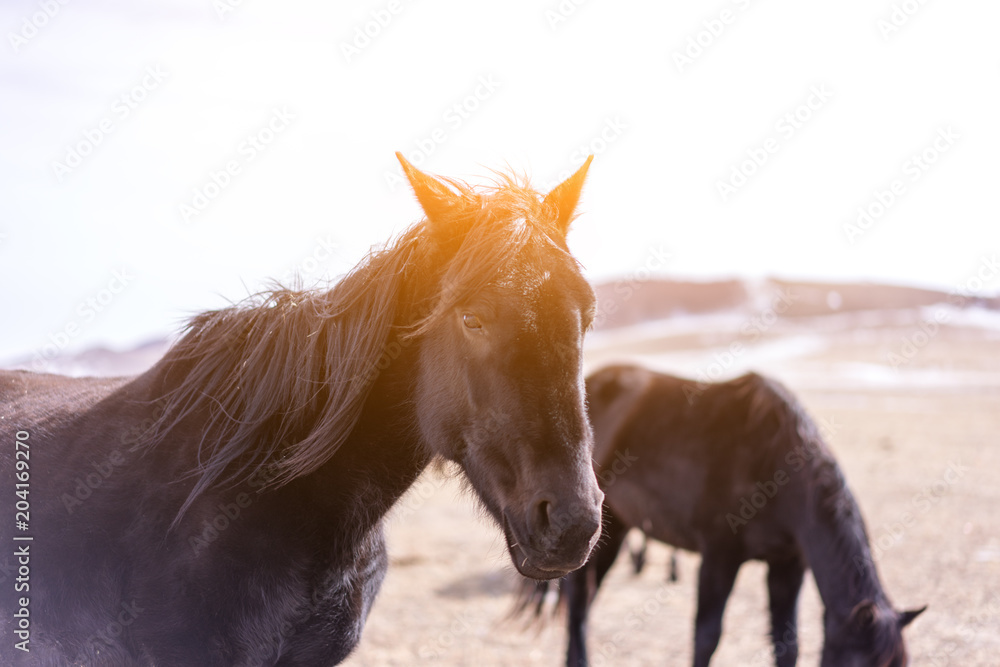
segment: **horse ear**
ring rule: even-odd
[[[875,625],[878,614],[878,608],[875,602],[871,600],[864,600],[855,606],[850,615],[850,620],[858,629],[867,629]]]
[[[564,237],[567,233],[574,211],[578,203],[582,187],[591,162],[594,156],[590,155],[582,166],[571,176],[548,193],[544,200],[544,204],[551,206],[556,213],[556,224]]]
[[[462,203],[461,197],[450,189],[441,181],[416,169],[399,151],[395,153],[414,192],[429,221],[436,226],[441,225],[449,215],[453,215],[455,211]]]
[[[909,624],[917,617],[927,609],[927,605],[917,609],[900,612],[898,614],[898,622],[900,628],[904,628]]]

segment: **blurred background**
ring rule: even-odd
[[[526,175],[543,194],[595,154],[569,243],[600,295],[598,328],[587,340],[587,368],[627,360],[704,380],[723,379],[752,368],[787,383],[817,419],[859,496],[887,588],[899,607],[931,606],[908,632],[916,664],[993,664],[1000,651],[1000,537],[997,434],[1000,430],[1000,229],[997,196],[1000,101],[1000,4],[989,2],[726,0],[678,3],[559,0],[471,3],[454,0],[378,0],[345,3],[251,0],[112,1],[9,0],[0,9],[0,271],[4,316],[0,322],[0,366],[83,374],[133,373],[153,364],[188,317],[282,283],[321,287],[422,216],[393,155],[398,149],[422,170],[485,185],[494,169]],[[452,478],[431,472],[401,504],[406,521],[390,521],[393,567],[353,664],[559,664],[563,639],[558,627],[533,637],[502,628],[512,577],[497,530],[481,521]],[[606,664],[688,664],[697,556],[682,555],[680,588],[660,596],[667,548],[655,546],[641,578],[616,567],[591,629]],[[747,566],[732,600],[717,664],[768,664],[762,570]],[[821,605],[808,585],[803,608],[804,663],[815,664],[822,636]],[[965,471],[956,483],[941,482],[955,465]],[[640,609],[641,628],[621,624]]]

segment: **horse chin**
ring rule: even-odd
[[[510,557],[517,571],[523,576],[537,580],[548,580],[558,578],[567,574],[572,570],[549,570],[538,567],[531,563],[532,558],[522,546],[512,531],[506,517],[502,516],[503,530]]]

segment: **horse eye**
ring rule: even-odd
[[[482,325],[479,319],[476,315],[469,313],[463,314],[463,323],[467,328],[472,329],[481,329]]]

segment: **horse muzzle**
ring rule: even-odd
[[[545,497],[536,498],[530,505],[521,521],[516,520],[516,515],[503,511],[503,528],[509,553],[517,570],[526,577],[541,580],[559,578],[582,566],[587,560],[601,533],[601,503],[604,495],[599,492],[600,496],[596,504],[579,502],[559,504]]]

